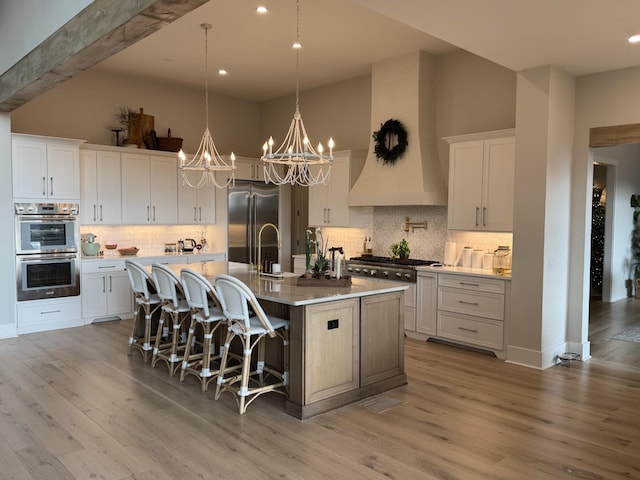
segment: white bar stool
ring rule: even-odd
[[[141,264],[128,258],[125,262],[125,267],[129,277],[137,308],[134,317],[132,332],[129,341],[130,349],[129,356],[135,350],[139,350],[143,357],[144,362],[147,362],[151,356],[152,350],[151,342],[155,340],[154,336],[156,332],[152,332],[152,317],[160,306],[161,301],[155,290],[155,285],[151,277]],[[144,318],[144,322],[141,326],[141,318]]]
[[[179,353],[184,353],[186,343],[181,340],[184,320],[189,316],[190,308],[186,300],[180,280],[176,274],[167,266],[157,263],[152,263],[152,275],[161,303],[162,312],[159,321],[152,358],[151,366],[154,367],[158,361],[166,362],[171,377],[180,368],[183,357]],[[168,325],[165,328],[165,321]]]
[[[215,400],[219,399],[222,392],[226,390],[234,393],[240,414],[244,414],[249,404],[263,393],[272,392],[288,395],[289,375],[289,321],[284,319],[266,314],[253,293],[246,284],[232,276],[221,274],[216,277],[215,284],[225,316],[229,323],[216,387]],[[278,370],[265,365],[265,335],[281,338],[283,345],[283,369]],[[231,343],[235,337],[240,337],[242,344],[242,364],[234,366],[228,365]],[[258,347],[255,370],[251,370],[252,351],[257,344]],[[248,385],[252,380],[252,386]]]
[[[183,381],[187,374],[192,374],[200,379],[202,392],[206,391],[210,382],[214,377],[211,368],[211,361],[219,359],[220,355],[215,355],[215,343],[212,338],[220,324],[225,321],[225,317],[220,307],[220,303],[215,289],[205,277],[192,269],[182,268],[180,277],[185,297],[191,313],[191,318],[181,370],[180,380]],[[203,340],[201,347],[196,348],[196,329],[199,325],[202,330]]]

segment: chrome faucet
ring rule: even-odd
[[[271,227],[275,230],[277,237],[277,247],[279,251],[281,247],[280,233],[276,225],[272,223],[265,223],[260,229],[258,235],[258,255],[256,267],[256,271],[259,273],[262,269],[261,256],[261,241],[263,230],[267,227]]]

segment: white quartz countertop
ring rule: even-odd
[[[169,264],[170,268],[177,273],[183,268],[189,268],[212,280],[219,274],[224,273],[234,276],[247,284],[259,300],[271,301],[292,306],[302,306],[379,294],[403,291],[409,288],[404,284],[394,283],[383,280],[356,277],[352,277],[352,284],[348,287],[332,287],[300,286],[296,285],[298,274],[290,273],[285,273],[282,279],[261,276],[250,269],[249,265],[231,262],[200,262],[191,264]]]
[[[446,266],[442,265],[437,267],[427,266],[423,266],[415,267],[418,275],[421,271],[435,273],[446,273],[470,275],[488,278],[511,280],[511,274],[507,275],[501,275],[495,274],[492,270],[488,270],[457,266]]]
[[[127,256],[120,255],[117,251],[104,250],[104,255],[100,256],[92,256],[82,255],[82,262],[98,262],[130,259],[135,260],[144,265],[149,265],[154,262],[167,263],[194,263],[206,261],[222,261],[226,260],[226,254],[222,252],[188,253],[171,253],[151,252],[139,251],[137,255]]]

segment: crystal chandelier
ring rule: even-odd
[[[296,0],[296,41],[293,46],[296,51],[296,106],[293,118],[283,143],[274,153],[273,149],[274,141],[272,136],[264,144],[261,159],[263,163],[265,181],[279,185],[284,184],[307,186],[326,184],[329,179],[333,160],[333,151],[334,143],[331,137],[328,142],[329,152],[325,155],[322,144],[318,144],[317,150],[310,144],[299,109],[299,53],[301,46],[299,39],[299,21],[300,13],[299,0]]]
[[[179,163],[178,168],[182,175],[183,183],[193,188],[199,188],[207,186],[211,183],[220,188],[225,188],[230,184],[235,183],[235,155],[231,152],[230,159],[230,164],[224,161],[218,152],[209,129],[208,63],[207,59],[208,55],[208,30],[211,29],[211,24],[205,23],[200,25],[205,33],[205,121],[206,127],[201,142],[195,155],[189,161],[181,148],[179,155]],[[216,172],[223,172],[224,182],[216,178]],[[225,174],[229,174],[228,178]],[[188,172],[195,172],[191,174]]]

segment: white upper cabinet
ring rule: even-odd
[[[459,230],[478,230],[508,232],[513,231],[513,197],[515,150],[514,130],[501,131],[445,138],[450,144],[449,169],[448,228]]]
[[[205,187],[199,188],[193,188],[183,182],[182,175],[178,173],[178,223],[183,224],[214,224],[216,219],[215,214],[215,207],[216,187],[211,184]],[[194,172],[186,172],[188,174]],[[193,181],[195,183],[195,175]]]
[[[244,157],[237,157],[235,161],[236,171],[236,179],[260,181],[264,181],[264,169],[262,163],[259,159]],[[225,157],[225,161],[230,161]]]
[[[326,185],[322,184],[309,187],[309,214],[308,223],[312,226],[357,227],[362,225],[362,207],[349,207],[348,202],[348,192],[358,177],[364,164],[366,152],[342,151],[334,153],[334,160],[332,165],[330,177]]]
[[[109,151],[101,151],[82,149],[80,155],[81,192],[80,197],[81,202],[80,209],[80,222],[84,225],[98,224],[113,225],[119,225],[122,221],[121,182],[121,164],[120,153]]]
[[[122,214],[123,224],[174,224],[178,222],[177,207],[177,160],[172,157],[159,156],[129,153],[122,153]]]
[[[77,201],[80,197],[79,147],[81,140],[13,134],[12,139],[12,168],[13,194],[14,198],[36,201],[46,200]]]

